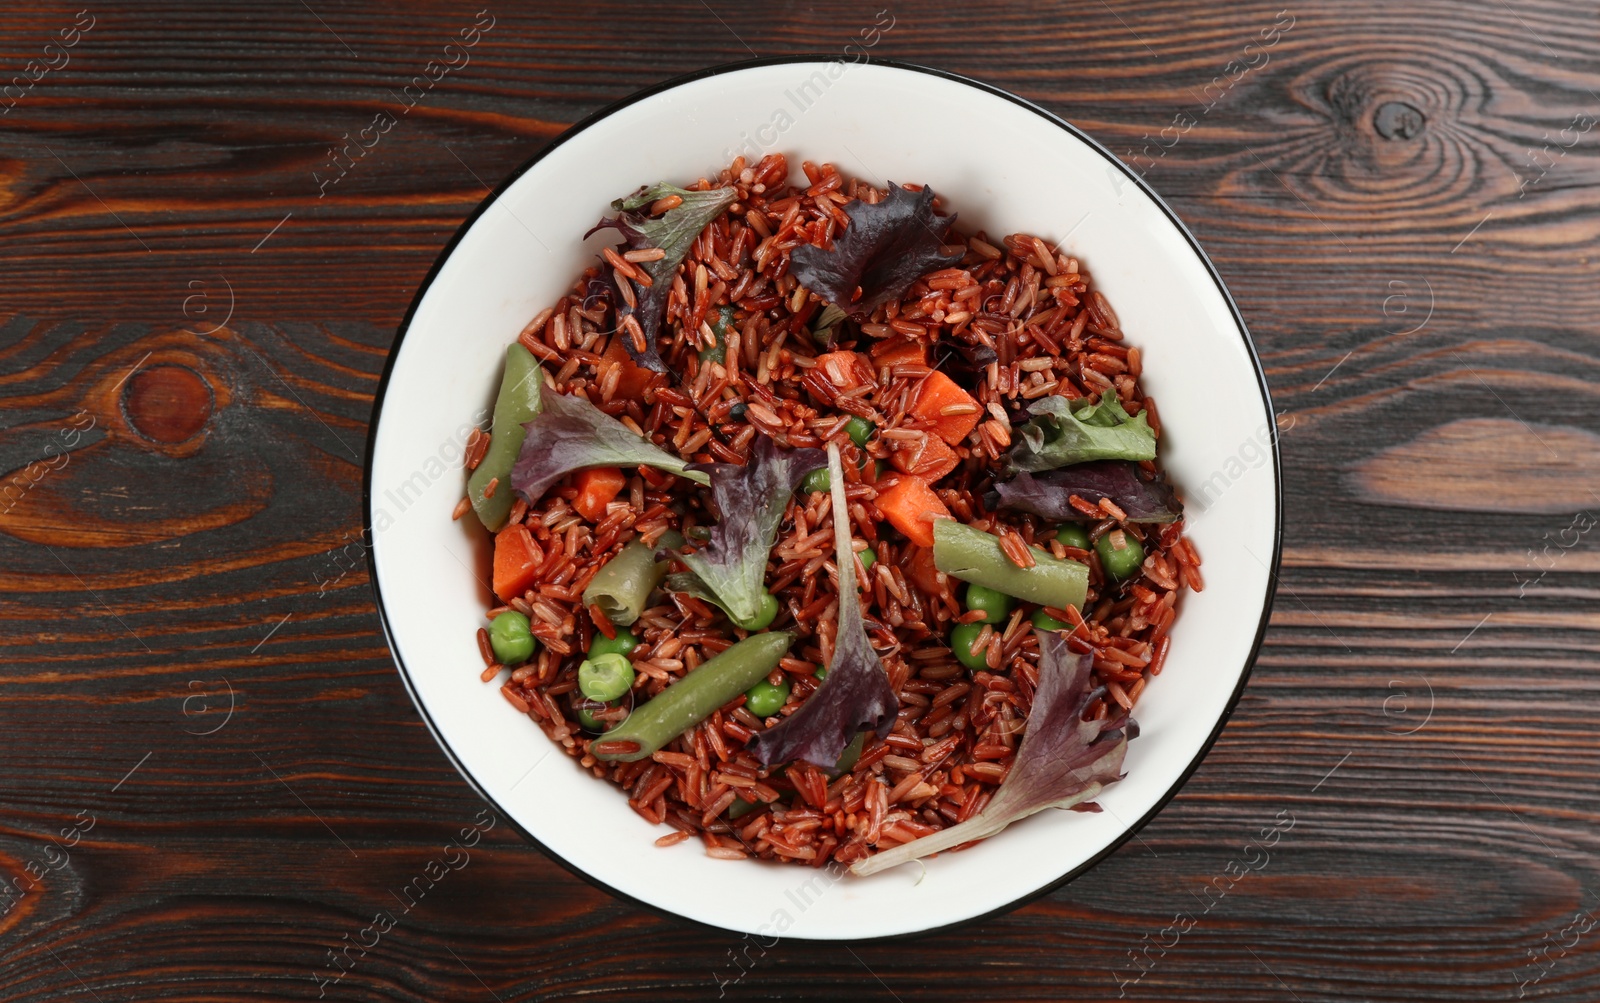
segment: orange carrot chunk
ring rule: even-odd
[[[656,374],[636,364],[628,353],[624,344],[626,335],[619,333],[612,336],[602,357],[606,361],[618,363],[621,367],[621,374],[614,399],[640,399]]]
[[[898,477],[893,485],[879,491],[875,504],[890,523],[910,540],[920,546],[931,548],[934,542],[933,523],[934,519],[950,517],[950,512],[925,480],[912,474]]]
[[[917,341],[897,338],[883,340],[874,344],[870,350],[873,366],[879,369],[905,364],[925,365],[927,360],[925,344]]]
[[[841,389],[848,389],[873,381],[875,372],[868,360],[860,353],[848,351],[836,351],[817,356],[817,368],[829,382]]]
[[[543,561],[543,555],[527,528],[520,523],[507,526],[496,534],[493,563],[493,584],[496,595],[504,602],[520,596],[530,588]]]
[[[913,546],[908,548],[902,558],[902,567],[913,583],[924,592],[933,597],[953,596],[953,583],[949,577],[938,572],[931,549]],[[940,578],[945,579],[941,584]]]
[[[935,371],[924,381],[919,398],[911,412],[931,425],[932,429],[948,444],[955,445],[964,440],[977,425],[982,416],[981,409],[974,398],[943,373]]]
[[[939,437],[930,434],[925,437],[923,446],[918,450],[901,450],[894,453],[891,460],[895,467],[905,473],[915,475],[931,483],[937,481],[952,472],[960,464],[960,459],[954,450]]]
[[[620,469],[612,467],[583,469],[572,476],[578,493],[572,504],[574,509],[591,522],[598,522],[605,516],[608,504],[621,492],[626,483],[626,477]]]

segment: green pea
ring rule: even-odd
[[[1013,597],[999,591],[976,584],[968,584],[966,591],[966,606],[969,611],[981,611],[986,614],[984,622],[994,624],[1003,621],[1009,613],[1014,603]]]
[[[597,712],[604,710],[608,705],[600,702],[587,699],[575,693],[571,705],[575,719],[582,728],[591,732],[600,733],[605,730],[606,724],[593,716]]]
[[[877,560],[874,548],[868,547],[857,555],[864,569],[870,569]]]
[[[588,650],[587,657],[591,659],[607,654],[629,655],[640,642],[638,637],[629,631],[618,631],[616,638],[607,638],[602,634],[596,634]]]
[[[1056,539],[1066,546],[1087,551],[1092,546],[1087,533],[1080,524],[1070,523],[1060,527],[1056,534]]]
[[[724,363],[726,358],[726,337],[737,308],[731,305],[726,305],[720,308],[719,314],[711,324],[715,340],[713,345],[700,350],[699,357],[702,361]]]
[[[814,677],[819,683],[825,679],[827,675],[827,668],[819,666],[815,671]]]
[[[778,713],[788,700],[792,688],[787,681],[778,685],[763,680],[757,683],[746,692],[746,709],[759,718],[766,718]]]
[[[1120,551],[1114,547],[1113,539],[1114,531],[1103,534],[1095,545],[1103,570],[1114,579],[1121,580],[1136,574],[1142,565],[1145,555],[1142,544],[1130,534],[1124,533],[1125,545]]]
[[[963,665],[975,671],[987,668],[985,653],[980,651],[977,655],[972,654],[971,647],[984,626],[981,622],[955,625],[951,633],[951,645],[958,661]]]
[[[766,628],[774,621],[779,611],[779,605],[775,596],[768,593],[763,595],[758,612],[752,619],[738,624],[741,628],[750,631],[758,631]]]
[[[488,629],[491,645],[496,658],[503,665],[512,666],[526,661],[534,652],[536,644],[531,634],[529,620],[524,614],[514,611],[505,611],[494,618]]]
[[[807,474],[801,483],[801,490],[810,493],[825,493],[831,491],[831,476],[828,468],[822,467]]]
[[[727,815],[730,820],[738,819],[758,807],[758,803],[746,801],[741,798],[736,797],[727,810]]]
[[[606,702],[617,699],[628,692],[636,675],[626,656],[615,653],[607,653],[586,660],[579,666],[578,681],[580,691],[591,700]]]
[[[1030,618],[1033,625],[1040,629],[1054,631],[1071,629],[1071,625],[1047,614],[1041,609],[1034,612]]]
[[[859,447],[864,447],[875,430],[875,425],[871,422],[858,416],[852,416],[845,425],[845,430],[852,442]]]

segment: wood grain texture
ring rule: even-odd
[[[492,5],[493,31],[341,181],[318,196],[329,149],[382,112],[478,9],[454,4],[270,0],[246,6],[166,0],[95,6],[67,61],[21,92],[0,91],[0,709],[0,879],[21,891],[0,897],[0,996],[7,1000],[482,1000],[775,998],[833,1000],[1471,1000],[1600,998],[1600,935],[1589,932],[1600,886],[1600,622],[1593,437],[1600,432],[1600,132],[1600,40],[1592,5],[1554,0],[1218,5],[1189,0],[907,5],[873,53],[970,73],[1071,118],[1144,173],[1202,240],[1254,331],[1283,420],[1287,536],[1279,600],[1260,663],[1232,722],[1184,792],[1137,838],[1080,880],[1017,912],[908,942],[864,945],[754,944],[618,902],[565,871],[497,822],[462,866],[411,906],[398,895],[483,808],[428,736],[392,668],[372,606],[359,539],[361,463],[371,399],[398,321],[441,247],[491,186],[581,116],[668,76],[753,54],[841,50],[873,13],[845,2]],[[0,88],[58,48],[82,6],[25,2],[0,9]],[[336,985],[328,954],[358,939],[380,909],[398,920]],[[1293,821],[1264,856],[1251,842],[1278,820]],[[1481,485],[1511,455],[1523,480]]]

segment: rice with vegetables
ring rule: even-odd
[[[491,428],[471,437],[468,491],[455,516],[473,513],[494,535],[494,605],[477,637],[487,681],[593,775],[620,787],[638,815],[672,829],[657,844],[699,839],[711,856],[846,865],[857,875],[971,843],[1047,806],[1094,810],[1093,797],[1120,777],[1136,700],[1163,665],[1180,592],[1203,587],[1196,550],[1184,537],[1181,505],[1156,464],[1159,415],[1139,384],[1143,360],[1081,264],[1039,236],[964,234],[929,187],[874,186],[807,161],[797,185],[782,154],[679,188],[663,182],[617,201],[597,227],[621,238],[509,346]]]

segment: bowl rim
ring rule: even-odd
[[[512,813],[498,803],[466,768],[432,718],[399,651],[380,586],[371,521],[374,455],[387,390],[399,351],[420,306],[440,272],[471,228],[517,180],[559,147],[611,115],[638,102],[689,83],[754,68],[795,63],[832,63],[840,57],[826,53],[799,53],[722,63],[671,77],[623,97],[578,120],[506,176],[457,227],[418,286],[390,347],[374,396],[363,464],[362,507],[364,548],[370,583],[385,640],[406,690],[436,743],[470,788],[526,840],[572,874],[626,903],[709,930],[731,931],[643,901],[604,882],[551,849],[516,821]],[[1208,755],[1237,706],[1259,656],[1275,598],[1281,560],[1283,534],[1283,493],[1278,435],[1270,436],[1274,528],[1272,551],[1259,621],[1236,685],[1211,730],[1183,770],[1151,807],[1101,850],[1060,877],[984,913],[922,930],[862,938],[858,942],[891,942],[953,930],[1015,910],[1063,886],[1092,869],[1142,830],[1183,788]],[[924,74],[961,84],[1016,104],[1081,141],[1150,198],[1190,246],[1226,304],[1253,369],[1268,423],[1276,430],[1276,415],[1260,357],[1239,308],[1212,261],[1181,219],[1144,178],[1080,128],[1048,109],[999,87],[959,73],[894,58],[868,57],[860,62]]]

